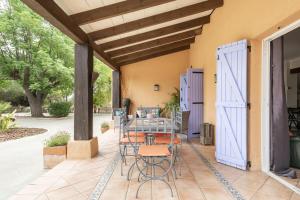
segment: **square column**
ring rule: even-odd
[[[93,51],[91,47],[87,44],[75,44],[75,80],[74,103],[74,141],[69,141],[67,148],[67,159],[87,159],[95,156],[98,152],[98,142],[97,138],[93,138],[93,89],[92,83],[93,61]]]
[[[120,77],[121,75],[119,71],[113,71],[112,74],[112,108],[120,108],[121,106],[121,84]]]

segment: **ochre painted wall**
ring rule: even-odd
[[[216,116],[215,112],[216,86],[214,82],[214,75],[216,72],[216,50],[218,46],[247,38],[252,47],[249,57],[249,77],[248,75],[249,95],[248,100],[251,104],[251,108],[249,111],[249,145],[249,158],[252,163],[252,169],[260,169],[261,133],[260,119],[261,112],[260,108],[261,74],[261,44],[263,38],[277,31],[278,27],[282,27],[300,18],[300,0],[224,0],[224,6],[215,10],[211,16],[211,20],[210,24],[204,26],[203,30],[201,35],[197,36],[196,41],[192,46],[190,50],[189,64],[195,67],[204,68],[204,121],[215,124]]]
[[[180,52],[171,54],[140,62],[124,66],[121,67],[121,73],[122,97],[129,98],[132,100],[131,112],[135,111],[137,106],[161,106],[170,99],[170,93],[175,91],[174,87],[179,88],[180,74],[185,72],[187,67],[188,67],[189,51],[187,50]],[[154,84],[160,84],[160,89],[158,92],[154,91]]]

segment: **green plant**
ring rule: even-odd
[[[104,121],[101,125],[101,128],[108,128],[109,130],[110,125],[109,127],[109,123],[105,122]]]
[[[58,132],[58,133],[52,136],[47,140],[45,142],[45,146],[48,147],[63,146],[67,144],[70,139],[70,133],[63,131],[62,132]]]
[[[9,129],[14,127],[15,126],[14,119],[14,115],[15,111],[13,111],[13,112],[7,115],[3,116],[0,115],[0,131],[5,131]]]
[[[69,112],[70,114],[71,105],[73,105],[69,102],[54,102],[56,103],[51,103],[49,106],[48,111],[51,116],[58,117],[64,117],[68,116]]]
[[[164,107],[161,111],[161,115],[166,117],[170,117],[171,113],[173,109],[177,110],[180,106],[180,92],[178,88],[174,88],[175,90],[175,92],[171,93],[170,96],[170,100],[168,102],[164,103]]]
[[[11,104],[8,102],[1,102],[0,100],[0,116],[6,111],[10,109],[11,108]]]

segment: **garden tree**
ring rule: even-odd
[[[112,72],[110,68],[109,68],[104,64],[98,60],[95,59],[94,64],[94,71],[99,73],[99,77],[98,78],[94,84],[94,89],[93,100],[94,106],[99,107],[109,106],[108,105],[111,100],[111,76]]]
[[[42,106],[46,97],[55,90],[60,90],[69,94],[73,87],[74,57],[73,59],[74,46],[73,42],[43,19],[28,8],[19,0],[8,0],[4,7],[1,8],[0,15],[0,80],[16,80],[23,88],[29,102],[32,116],[35,117],[42,117]]]

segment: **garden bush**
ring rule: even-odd
[[[71,107],[71,103],[69,102],[54,102],[56,103],[51,103],[49,106],[48,111],[51,116],[58,117],[64,117],[68,116],[69,112],[70,114]]]
[[[15,125],[14,120],[15,122],[14,113],[15,115],[15,111],[11,113],[4,116],[0,115],[0,131],[2,132],[14,127]]]
[[[59,132],[51,137],[47,140],[45,142],[45,146],[48,147],[63,146],[67,144],[70,139],[70,134],[68,132],[62,131],[63,132]]]
[[[2,114],[7,111],[11,108],[11,104],[7,102],[0,101],[0,117],[1,115]]]

